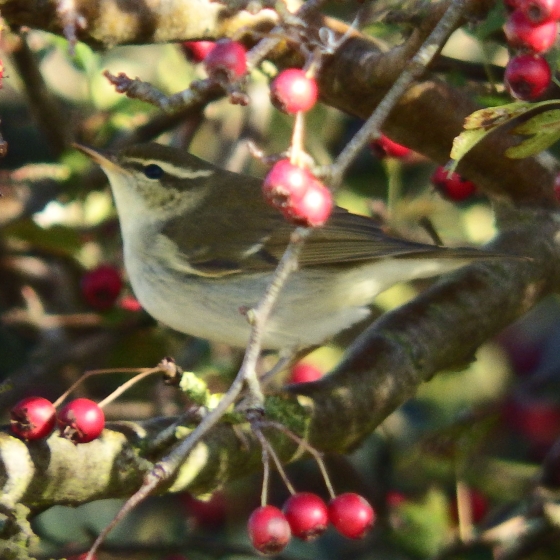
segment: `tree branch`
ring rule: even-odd
[[[266,8],[253,15],[246,11],[230,12],[226,3],[203,0],[152,0],[148,2],[113,0],[75,0],[74,4],[77,14],[85,19],[86,25],[85,29],[76,29],[77,39],[86,43],[95,48],[110,48],[117,45],[165,42],[175,42],[197,39],[215,39],[225,36],[231,36],[244,27],[263,31],[268,30],[279,20],[276,12]],[[65,22],[58,12],[59,0],[50,0],[30,3],[25,0],[0,0],[0,9],[5,20],[12,28],[25,27],[43,30],[64,36]]]
[[[224,4],[202,0],[196,1],[196,8],[189,9],[189,1],[151,2],[149,11],[143,2],[124,4],[116,0],[78,0],[76,4],[77,11],[87,19],[88,28],[78,31],[78,38],[91,45],[106,48],[118,44],[189,40],[233,35],[243,28],[249,37],[252,32],[267,31],[277,23],[277,18],[271,10],[264,10],[253,16],[244,11],[231,15]],[[432,8],[423,24],[401,45],[388,52],[381,52],[378,43],[356,32],[333,56],[326,60],[319,76],[321,97],[324,102],[365,120],[372,112],[402,71],[406,63],[431,31],[449,2],[441,2]],[[447,163],[453,139],[461,132],[464,118],[479,108],[468,95],[428,75],[411,86],[390,114],[384,126],[384,132],[397,142],[404,144],[440,164]],[[478,185],[483,191],[498,198],[514,200],[519,204],[546,207],[557,205],[552,188],[555,172],[542,158],[511,160],[503,155],[505,150],[517,141],[505,126],[479,143],[460,163],[458,171]],[[25,26],[63,34],[63,26],[56,13],[57,0],[34,4],[32,9],[23,0],[0,0],[0,9],[4,18],[12,27]],[[315,34],[321,26],[327,26],[337,33],[343,33],[349,26],[336,20],[314,16],[306,35]],[[469,0],[466,5],[466,19],[483,17],[492,4],[489,0]],[[302,63],[300,58],[282,48],[269,54],[281,66]]]
[[[503,234],[491,245],[493,250],[504,252],[522,251],[533,260],[521,259],[481,262],[464,268],[437,283],[412,302],[381,317],[355,342],[332,374],[317,382],[289,387],[282,394],[269,396],[266,405],[268,418],[282,422],[307,440],[320,451],[344,453],[357,445],[396,408],[414,394],[419,385],[440,371],[472,360],[478,346],[533,307],[544,296],[560,289],[560,249],[557,244],[558,224],[544,214],[528,213],[522,225]],[[167,450],[161,450],[157,457],[141,455],[151,438],[174,419],[157,419],[151,422],[110,424],[100,440],[77,447],[53,435],[45,442],[26,444],[4,433],[0,435],[1,480],[5,480],[3,494],[36,510],[58,504],[75,504],[101,498],[127,496],[140,487],[144,475]],[[250,447],[247,451],[231,427],[224,425],[215,428],[192,452],[177,474],[162,491],[190,489],[194,493],[206,492],[225,482],[261,468],[261,452],[246,426]],[[280,434],[275,439],[275,450],[284,462],[301,454],[292,440]],[[19,466],[17,470],[7,470],[6,459]],[[508,212],[501,211],[503,221],[508,221]]]

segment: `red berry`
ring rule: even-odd
[[[291,114],[301,111],[308,111],[315,105],[318,95],[318,89],[316,81],[313,77],[308,77],[303,70],[295,68],[290,68],[279,73],[270,86],[270,90],[271,100],[275,107],[284,112]]]
[[[309,184],[303,196],[300,200],[292,200],[290,204],[282,208],[282,212],[288,220],[297,225],[308,227],[318,227],[323,225],[327,220],[332,210],[333,202],[331,192],[321,183],[315,179]]]
[[[67,560],[85,560],[87,556],[87,553],[81,553],[83,554],[75,555],[74,555],[67,557]],[[97,560],[97,555],[93,555],[92,558],[92,560]]]
[[[409,148],[393,141],[385,135],[381,135],[378,139],[371,143],[370,142],[370,147],[376,156],[380,158],[388,157],[399,158],[403,158],[410,154],[413,151]]]
[[[504,26],[504,31],[509,44],[512,48],[525,49],[537,53],[541,53],[547,51],[553,46],[556,39],[557,29],[557,25],[555,21],[551,21],[536,25],[531,22],[521,10],[517,9],[509,17]]]
[[[13,433],[22,438],[28,440],[35,440],[43,438],[49,435],[52,431],[55,425],[56,417],[56,412],[55,408],[51,402],[45,398],[32,396],[24,399],[17,403],[10,411],[10,426]]]
[[[305,193],[309,185],[314,179],[313,175],[306,169],[293,164],[288,159],[284,159],[279,161],[274,165],[266,176],[262,188],[265,199],[273,206],[278,209],[283,209],[286,205],[290,205],[295,201],[301,200]]]
[[[237,42],[229,39],[221,39],[215,43],[214,49],[208,54],[204,60],[204,65],[209,75],[215,77],[225,74],[227,79],[232,81],[240,78],[245,75],[247,71],[246,52],[244,46]]]
[[[548,449],[560,435],[560,405],[554,401],[545,399],[522,398],[513,400],[507,403],[504,411],[506,418],[512,426],[529,440],[534,447],[542,449]]]
[[[353,493],[344,493],[332,499],[329,504],[328,509],[330,521],[341,534],[352,539],[358,539],[363,538],[373,525],[375,520],[375,512],[368,502],[360,495]]]
[[[281,510],[270,505],[260,507],[253,511],[248,521],[248,531],[251,542],[255,549],[261,553],[267,555],[274,555],[279,553],[286,547],[290,540],[291,534],[290,526]]]
[[[204,60],[208,55],[214,48],[216,44],[214,41],[187,41],[182,44],[183,48],[189,59],[193,62],[198,63]]]
[[[112,307],[120,294],[122,287],[122,280],[119,271],[114,267],[110,265],[102,265],[84,274],[81,281],[81,290],[84,297],[90,306],[95,309],[101,311],[106,310]]]
[[[87,443],[97,438],[101,433],[104,427],[105,419],[103,411],[95,402],[85,398],[79,398],[70,402],[59,411],[58,416],[58,422],[61,436],[65,437],[75,443]]]
[[[328,523],[328,512],[327,507],[323,500],[318,496],[309,492],[301,492],[290,497],[284,505],[283,511],[292,532],[294,536],[305,541],[310,541],[320,536],[326,530]]]
[[[407,498],[405,494],[397,490],[393,490],[386,493],[385,499],[386,503],[390,508],[395,508],[406,502]]]
[[[290,374],[289,381],[291,383],[304,383],[313,381],[317,380],[321,378],[323,374],[318,368],[311,364],[303,362],[300,362],[293,366]]]
[[[517,0],[517,8],[525,14],[526,18],[534,24],[539,24],[560,19],[560,0]]]
[[[450,200],[455,201],[462,201],[468,198],[474,194],[476,190],[476,186],[470,181],[461,177],[459,174],[454,172],[450,174],[448,172],[444,167],[439,166],[431,177],[432,182],[441,195]]]
[[[549,86],[552,77],[551,70],[548,63],[542,56],[529,54],[522,54],[511,58],[508,63],[505,70],[505,83],[511,94],[518,99],[527,100],[532,100],[537,98],[543,94]]]
[[[180,502],[185,506],[187,513],[194,521],[197,527],[201,527],[207,529],[216,529],[224,525],[226,518],[226,501],[223,492],[218,491],[213,493],[209,500],[205,501],[196,498],[186,491],[180,495]]]

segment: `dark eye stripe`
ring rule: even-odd
[[[163,169],[159,166],[156,164],[150,164],[143,167],[143,171],[145,176],[150,179],[158,179],[162,177],[164,173]]]

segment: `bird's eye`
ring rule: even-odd
[[[143,171],[145,176],[150,179],[158,179],[162,177],[164,173],[163,169],[159,166],[156,164],[149,164],[145,166],[144,165]]]

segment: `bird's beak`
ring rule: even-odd
[[[122,170],[114,160],[114,157],[110,154],[106,153],[106,154],[85,146],[77,143],[73,143],[72,146],[83,153],[91,159],[106,171],[116,171],[117,169]]]

